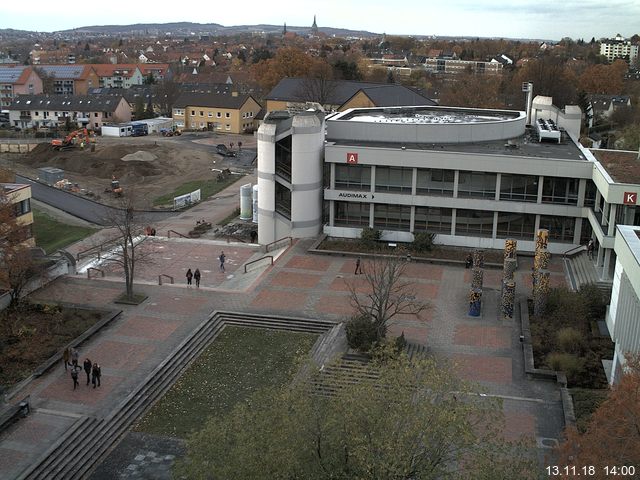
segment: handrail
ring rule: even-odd
[[[247,263],[244,266],[244,273],[247,273],[247,266],[257,262],[265,259],[267,258],[271,259],[270,260],[272,266],[274,262],[274,257],[271,255],[267,255]]]
[[[158,277],[158,285],[162,285],[162,277],[166,277],[170,280],[170,284],[174,284],[174,279],[172,276],[165,274],[159,274]]]
[[[269,247],[270,247],[284,240],[289,240],[289,245],[292,245],[293,241],[293,238],[290,236],[286,236],[288,237],[283,237],[268,244],[264,246],[265,250],[265,254],[269,252]]]
[[[167,235],[168,238],[171,238],[171,234],[172,232],[177,235],[183,238],[189,238],[188,236],[181,234],[181,233],[174,230],[168,230]]]
[[[563,253],[563,258],[567,258],[567,256],[572,255],[579,252],[580,251],[586,250],[587,247],[583,245],[579,245],[579,246],[571,248]]]
[[[98,268],[90,267],[87,270],[87,278],[90,279],[91,277],[91,271],[95,271],[100,272],[101,276],[101,277],[105,278],[105,274],[103,270]]]
[[[98,250],[98,260],[100,260],[100,256],[102,252],[104,247],[109,246],[118,242],[120,238],[114,238],[116,239],[111,239],[104,242],[100,244],[79,252],[76,255],[76,261],[80,261],[81,256],[89,256],[93,251]]]

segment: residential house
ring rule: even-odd
[[[92,65],[83,65],[77,64],[71,65],[67,64],[65,65],[40,65],[35,68],[42,79],[44,92],[49,93],[67,95],[86,95],[89,88],[99,87],[99,78]]]
[[[172,116],[176,127],[180,129],[204,129],[229,133],[240,133],[254,131],[254,119],[261,108],[260,104],[250,95],[233,92],[229,94],[189,93],[182,93],[174,103]]]
[[[12,126],[19,128],[55,127],[64,126],[69,122],[74,126],[97,130],[105,123],[131,122],[131,107],[124,97],[119,97],[82,95],[24,95],[14,99],[9,109],[9,119]]]
[[[609,61],[612,62],[616,59],[624,59],[628,64],[634,65],[639,53],[639,46],[626,39],[619,34],[618,33],[614,39],[602,39],[600,43],[600,55],[606,56]]]
[[[152,75],[155,82],[161,81],[166,78],[171,78],[171,72],[168,64],[164,63],[147,63],[145,64],[137,65],[140,70],[144,79],[151,75]]]
[[[144,82],[144,77],[138,65],[134,64],[91,64],[99,78],[99,87],[108,88],[120,88],[127,89],[134,85],[140,85]]]
[[[588,96],[589,106],[590,104],[591,117],[589,120],[589,126],[591,127],[600,121],[608,119],[616,109],[627,107],[631,107],[631,97],[623,95],[610,95],[594,94]]]
[[[42,80],[37,73],[32,67],[22,66],[0,66],[0,109],[4,110],[9,107],[13,99],[16,95],[37,94],[41,94],[43,90]]]
[[[23,244],[30,247],[35,247],[35,240],[33,236],[32,226],[33,222],[33,216],[30,203],[31,197],[31,186],[26,184],[6,183],[0,183],[0,187],[2,191],[2,196],[7,199],[9,203],[13,206],[14,214],[16,218],[16,222],[22,230]]]
[[[349,108],[400,106],[419,105],[435,105],[436,103],[414,90],[402,85],[382,83],[375,83],[351,81],[333,81],[320,84],[318,80],[299,78],[284,78],[272,89],[266,97],[266,111],[269,112],[277,110],[298,111],[305,109],[305,104],[311,101],[318,101],[318,95],[323,96],[323,108],[327,111],[343,111]]]

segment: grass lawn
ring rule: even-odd
[[[33,208],[34,221],[33,228],[33,233],[36,240],[36,245],[44,249],[47,253],[51,253],[65,247],[90,235],[97,230],[89,227],[69,225],[56,220],[37,208]]]
[[[256,391],[267,386],[280,386],[291,380],[297,366],[296,359],[308,353],[316,339],[316,335],[227,326],[222,332],[172,387],[135,426],[135,430],[148,433],[186,438],[189,433],[200,428],[208,416],[224,414]]]
[[[156,198],[153,202],[153,206],[173,206],[173,201],[174,197],[182,195],[201,189],[201,200],[204,200],[218,193],[237,181],[242,176],[238,175],[231,175],[225,180],[219,182],[215,179],[190,181],[181,185],[172,192]]]

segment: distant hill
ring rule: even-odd
[[[269,25],[265,24],[253,25],[224,26],[216,23],[208,23],[204,24],[189,22],[175,22],[173,23],[157,23],[122,25],[105,25],[87,26],[66,30],[54,32],[59,34],[110,35],[138,35],[142,34],[157,35],[169,34],[178,36],[191,35],[228,35],[259,32],[270,33],[281,33],[284,25]],[[369,37],[378,36],[379,34],[365,31],[325,27],[320,27],[319,31],[330,36],[346,36]],[[287,31],[308,35],[311,31],[311,27],[291,26],[287,25]]]

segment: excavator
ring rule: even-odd
[[[93,141],[88,132],[86,128],[82,128],[74,131],[70,133],[63,139],[54,139],[50,142],[53,149],[61,151],[66,150],[73,148],[77,146],[82,146],[87,145]]]
[[[105,189],[105,193],[109,192],[113,193],[115,197],[121,197],[123,194],[123,189],[120,185],[119,181],[114,174],[111,181],[110,188]]]

